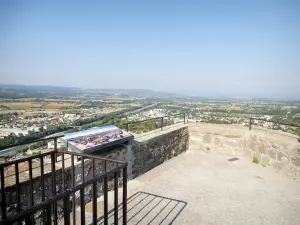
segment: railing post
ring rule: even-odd
[[[129,124],[127,122],[126,126],[126,130],[128,133],[129,128]]]
[[[123,225],[126,225],[127,223],[127,164],[126,167],[123,168]]]
[[[63,207],[64,219],[64,224],[66,225],[70,225],[70,215],[69,200],[69,195],[66,195],[63,200],[63,205],[64,209]]]
[[[184,123],[185,125],[186,118],[185,113],[183,113],[184,119]]]
[[[55,137],[54,140],[54,151],[57,151],[57,137]]]
[[[252,120],[252,118],[250,118],[249,121],[249,130],[251,130]]]
[[[118,223],[118,209],[119,211],[118,206],[118,172],[115,172],[114,175],[114,224],[117,225]],[[118,164],[115,165],[118,166]]]
[[[55,136],[54,141],[54,151],[57,152],[57,139]],[[55,162],[58,162],[57,157],[59,155],[55,154]]]
[[[56,153],[54,152],[52,152],[51,157],[51,165],[52,181],[52,193],[54,197],[56,194],[56,174],[55,161]],[[55,225],[57,224],[57,204],[55,203],[53,203],[53,213],[54,215],[53,220]]]
[[[163,130],[163,117],[161,117],[161,130]]]
[[[4,172],[4,168],[2,167],[0,168],[1,182],[1,191],[2,207],[2,220],[5,219],[6,219],[6,199],[5,186],[4,181],[5,183]]]

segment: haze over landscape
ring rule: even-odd
[[[60,1],[32,0],[22,1],[0,0],[0,225],[29,224],[98,224],[125,224],[220,225],[229,224],[300,225],[300,5],[300,0],[192,0]]]
[[[300,49],[299,44],[300,6],[299,1],[220,1],[213,3],[202,1],[96,1],[80,4],[73,1],[66,2],[54,1],[28,1],[24,2],[0,1],[0,83],[6,84],[43,85],[88,88],[96,88],[149,89],[180,94],[214,97],[252,97],[294,99],[299,99],[300,93]]]

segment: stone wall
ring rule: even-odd
[[[294,179],[300,180],[300,144],[297,139],[297,136],[288,133],[270,130],[257,127],[253,127],[251,131],[246,127],[239,125],[223,125],[192,123],[194,124],[189,124],[191,136],[191,144],[197,149],[207,151],[213,151],[223,155],[234,156],[248,156],[252,161],[254,157],[257,158],[260,164],[267,167],[269,166],[274,168],[279,172],[281,172]]]
[[[99,154],[95,153],[93,154],[103,157],[128,162],[128,166],[127,171],[129,180],[137,177],[157,166],[167,160],[187,150],[189,145],[189,134],[187,125],[178,125],[164,128],[164,131],[157,130],[136,136],[132,143],[128,145],[119,146],[114,149],[109,149],[107,152]],[[15,187],[11,186],[6,188],[6,198],[8,209],[8,214],[11,215],[16,212],[16,200]],[[21,193],[22,211],[29,207],[29,181],[20,184]],[[40,177],[36,177],[33,181],[34,197],[35,204],[40,203],[42,190]],[[45,189],[46,199],[52,195],[52,176],[50,172],[45,175]],[[66,159],[65,180],[66,188],[72,188],[72,176],[70,163]],[[82,163],[75,160],[75,183],[79,185],[82,181]],[[84,179],[87,180],[92,178],[92,168],[90,160],[86,159],[84,163]],[[56,171],[56,189],[58,193],[62,192],[62,171],[60,169]],[[95,160],[96,170],[96,175],[101,174],[104,170],[104,162],[99,160]],[[85,202],[87,203],[91,201],[92,195],[92,186],[85,187]],[[101,196],[103,192],[103,185],[99,183],[97,187],[98,196]],[[111,178],[108,184],[109,190],[113,189],[113,181]],[[107,163],[108,170],[116,166],[115,163]],[[59,205],[58,210],[62,215],[62,201]],[[79,193],[76,193],[76,203],[79,204]],[[120,176],[119,183],[121,186],[122,180]]]

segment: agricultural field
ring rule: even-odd
[[[45,103],[43,104],[42,104],[41,108],[45,110],[58,110],[67,108],[75,106],[73,104],[63,103]]]
[[[40,103],[24,102],[16,102],[12,103],[2,103],[1,105],[5,106],[12,110],[37,110],[41,108],[41,104]]]

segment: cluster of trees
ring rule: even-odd
[[[0,105],[0,109],[5,110],[10,110],[10,108],[8,106],[4,105]]]
[[[60,126],[55,126],[51,129],[47,130],[44,130],[40,132],[30,133],[26,135],[17,135],[12,133],[6,137],[0,140],[0,148],[3,148],[8,147],[11,145],[13,145],[27,143],[27,142],[37,140],[46,136],[57,133],[58,132],[66,131],[66,130],[70,129],[69,126],[65,125],[58,125]]]
[[[161,120],[150,120],[143,122],[139,123],[129,124],[128,128],[129,130],[130,131],[138,134],[141,133],[148,132],[157,129],[161,128],[161,126],[163,127],[174,124],[174,121],[172,120],[166,120],[166,118],[163,122],[163,124],[161,124]]]

